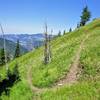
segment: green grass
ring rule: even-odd
[[[93,83],[85,82],[81,82],[83,83],[79,83],[72,86],[64,86],[61,88],[56,89],[52,90],[48,90],[41,94],[40,96],[41,100],[100,100],[100,94],[99,96],[100,90],[100,82],[96,83],[92,82]]]
[[[43,52],[44,48],[43,47],[39,48],[33,52],[31,52],[9,63],[9,67],[11,71],[12,71],[17,61],[19,65],[19,70],[21,78],[21,82],[20,82],[16,84],[11,88],[11,92],[9,97],[2,95],[2,98],[4,98],[4,100],[18,100],[18,96],[19,98],[20,96],[21,100],[32,100],[32,96],[36,97],[36,95],[42,99],[43,100],[64,100],[68,99],[75,100],[95,100],[99,100],[100,96],[99,97],[100,85],[100,38],[100,19],[98,19],[87,25],[86,26],[65,35],[61,37],[59,37],[53,40],[51,44],[52,46],[52,61],[48,65],[44,65],[43,62]],[[57,81],[61,78],[65,76],[68,72],[70,67],[69,65],[72,63],[76,53],[82,41],[86,36],[87,34],[91,34],[89,38],[85,41],[84,48],[81,53],[80,65],[83,66],[82,73],[79,80],[79,83],[69,87],[70,86],[64,86],[58,89],[52,89],[42,92],[42,94],[38,95],[32,92],[28,84],[27,79],[27,72],[30,66],[31,68],[32,66],[32,81],[34,86],[41,88],[46,88],[50,87]],[[0,68],[0,81],[1,81],[6,78],[6,71],[4,66],[3,66],[1,67]]]
[[[84,27],[79,30],[77,30],[67,35],[60,37],[52,42],[52,50],[53,54],[52,54],[53,56],[52,63],[49,64],[45,66],[41,61],[41,60],[43,56],[43,51],[41,55],[41,52],[39,58],[35,64],[34,66],[33,64],[33,85],[40,87],[46,87],[50,86],[62,77],[68,72],[70,63],[72,63],[73,59],[74,56],[78,49],[81,42],[85,37],[87,33],[90,34],[91,34],[92,31],[100,25],[100,23],[98,26],[96,22],[94,22],[90,24],[86,28]],[[35,74],[34,72],[35,69]],[[93,27],[92,25],[93,23]],[[95,23],[95,27],[94,25]]]
[[[85,80],[93,80],[91,79],[96,80],[100,80],[100,28],[95,30],[90,34],[92,34],[86,42],[85,45],[84,49],[81,54],[81,59],[80,60],[83,67],[83,72],[82,70],[81,78],[80,79],[84,81]]]
[[[10,95],[8,96],[7,97],[4,93],[0,98],[3,100],[32,100],[33,94],[31,90],[30,90],[28,85],[26,81],[21,82],[23,81],[20,82],[15,84],[16,85],[11,88]]]

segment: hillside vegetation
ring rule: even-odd
[[[43,47],[39,48],[33,52],[31,52],[9,63],[9,67],[12,73],[12,70],[17,62],[18,63],[21,80],[21,81],[15,84],[14,85],[11,89],[10,94],[9,96],[5,96],[4,92],[1,97],[1,99],[6,100],[18,100],[20,97],[20,100],[70,100],[99,100],[100,98],[100,19],[97,19],[93,21],[93,22],[70,33],[66,33],[66,34],[53,40],[51,44],[52,46],[52,62],[46,65],[43,64],[43,53],[44,48]],[[83,38],[84,40],[88,34],[88,38],[84,41],[83,47],[81,51],[79,56],[80,56],[78,67],[80,69],[78,73],[79,77],[74,84],[66,84],[66,83],[61,86],[56,86],[59,84],[55,84],[64,78],[66,77],[69,72],[71,65],[74,61],[77,53],[83,40]],[[6,71],[4,66],[3,65],[0,69],[0,81],[1,81],[6,78]],[[31,84],[32,85],[34,86],[32,88]]]

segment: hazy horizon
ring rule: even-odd
[[[44,24],[46,20],[48,24],[48,31],[50,34],[50,30],[53,29],[53,34],[57,34],[60,29],[63,33],[63,29],[64,30],[68,31],[70,27],[73,28],[75,28],[80,19],[80,17],[83,7],[87,4],[89,8],[89,9],[92,13],[92,19],[96,17],[100,17],[100,8],[99,3],[100,5],[100,0],[95,1],[87,0],[1,0],[0,7],[0,11],[1,13],[0,18],[0,22],[1,22],[5,33],[12,34],[28,34],[43,33],[44,31]]]

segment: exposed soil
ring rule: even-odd
[[[56,85],[52,87],[59,87],[66,84],[69,85],[73,84],[73,83],[77,82],[77,80],[79,76],[78,74],[80,73],[80,70],[78,66],[79,66],[80,62],[80,55],[82,50],[84,46],[84,42],[88,39],[89,35],[87,35],[85,39],[81,42],[80,46],[76,54],[72,64],[70,65],[70,69],[67,75],[66,74],[64,78],[59,80],[56,84]],[[33,92],[38,93],[42,92],[44,89],[36,88],[38,87],[33,86],[32,81],[32,68],[30,65],[30,69],[29,67],[27,74],[27,79],[31,89]]]

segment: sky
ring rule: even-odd
[[[88,5],[89,9],[92,13],[92,17],[91,19],[95,18],[100,17],[100,0],[0,0],[0,24],[1,22],[5,33],[8,34],[26,34],[43,33],[44,31],[44,23],[47,22],[48,26],[48,33],[50,33],[50,30],[53,29],[53,34],[59,33],[58,32],[60,29],[63,33],[63,29],[64,30],[68,31],[70,27],[74,29],[79,21],[80,21],[80,18],[83,7],[85,7],[86,3]]]

